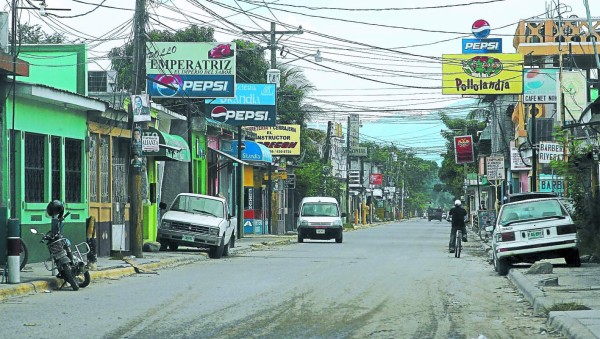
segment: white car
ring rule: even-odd
[[[577,230],[570,215],[557,198],[542,198],[525,200],[504,204],[500,209],[493,232],[492,245],[494,269],[501,275],[507,275],[511,264],[522,262],[531,263],[543,259],[564,258],[568,265],[577,267],[581,265],[577,243]]]
[[[227,201],[223,198],[198,194],[182,193],[176,197],[170,209],[163,215],[157,235],[157,240],[160,244],[160,250],[164,251],[168,248],[176,251],[179,245],[194,247],[208,247],[210,258],[218,259],[229,254],[229,247],[233,248],[235,244],[237,219],[229,215]],[[160,208],[165,209],[167,204],[161,203]]]
[[[346,216],[346,213],[340,211],[339,205],[336,199],[331,197],[306,197],[301,200],[299,211],[296,215],[298,219],[297,223],[298,241],[300,243],[304,242],[304,239],[314,239],[327,240],[334,239],[338,243],[342,243],[343,239],[343,223],[342,218]]]

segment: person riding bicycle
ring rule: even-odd
[[[467,233],[465,223],[465,218],[467,214],[466,210],[461,207],[461,200],[455,200],[454,204],[455,206],[450,210],[448,214],[448,218],[452,217],[452,224],[450,237],[449,248],[449,253],[454,253],[455,251],[456,234],[458,230],[462,230],[462,241],[467,243]]]

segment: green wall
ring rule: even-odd
[[[30,73],[29,77],[18,77],[19,81],[31,83],[42,84],[83,95],[87,95],[87,59],[86,46],[82,44],[80,45],[21,45],[19,48],[19,58],[30,63]]]

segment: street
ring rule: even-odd
[[[89,287],[76,292],[69,289],[25,297],[2,304],[1,324],[3,337],[28,338],[83,337],[90,338],[390,338],[495,338],[555,338],[561,336],[546,333],[545,318],[532,316],[532,308],[504,277],[498,277],[489,264],[478,241],[471,239],[464,247],[462,257],[458,259],[448,252],[449,223],[415,219],[345,233],[343,243],[316,241],[273,247],[220,260],[208,260],[172,269],[161,270],[158,274],[143,274],[116,280],[94,281]]]

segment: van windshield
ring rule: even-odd
[[[335,217],[339,216],[338,206],[334,203],[304,203],[302,207],[301,215],[306,217],[307,216],[318,216]]]

